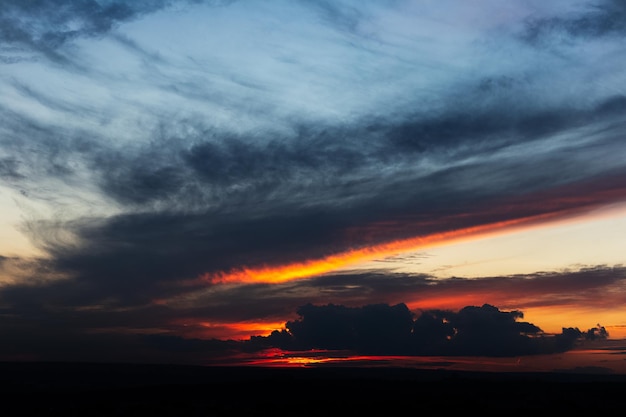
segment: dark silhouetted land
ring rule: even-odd
[[[564,412],[603,412],[623,409],[626,376],[542,373],[484,373],[398,368],[271,368],[249,367],[206,367],[166,365],[35,363],[0,363],[0,416],[192,416],[321,416],[363,413],[378,415],[431,415],[435,412],[480,412],[484,415],[519,415],[546,410]]]

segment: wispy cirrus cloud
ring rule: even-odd
[[[56,0],[48,1],[37,0],[28,2],[7,0],[0,5],[0,19],[2,23],[0,31],[0,41],[6,45],[3,58],[4,62],[19,62],[27,54],[38,53],[52,60],[62,62],[64,57],[60,49],[73,41],[85,37],[95,37],[107,34],[120,24],[131,21],[179,3],[198,3],[194,1],[144,0],[129,2],[112,0],[108,1],[81,0],[63,1]],[[213,4],[228,3],[217,1],[206,1]]]
[[[529,18],[523,33],[523,39],[534,44],[553,41],[574,42],[585,39],[609,36],[620,36],[624,34],[626,19],[626,8],[623,2],[616,0],[611,0],[588,5],[586,9],[569,13],[564,16],[558,16]]]

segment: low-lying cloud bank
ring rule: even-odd
[[[502,311],[493,305],[467,306],[458,311],[446,310],[426,310],[416,314],[410,311],[404,303],[394,305],[384,304],[372,304],[359,307],[349,307],[331,304],[318,306],[309,304],[300,307],[298,311],[300,318],[286,323],[285,329],[272,332],[270,336],[254,336],[242,342],[212,340],[208,341],[184,339],[176,336],[156,335],[145,336],[143,340],[154,348],[174,353],[220,352],[220,347],[233,351],[254,352],[274,348],[285,350],[308,351],[313,349],[332,350],[347,350],[359,355],[455,356],[478,356],[507,357],[565,352],[574,348],[582,340],[608,339],[608,332],[601,326],[584,331],[571,327],[563,328],[561,334],[547,334],[534,324],[518,320],[524,318],[521,311]]]
[[[524,318],[521,311],[502,311],[488,303],[481,306],[467,306],[458,311],[440,310],[427,310],[420,313],[416,319],[406,305],[402,303],[397,305],[375,304],[354,308],[337,305],[316,306],[309,304],[301,307],[298,311],[300,319],[286,323],[286,330],[276,331],[266,338],[252,338],[250,343],[265,342],[270,346],[285,349],[350,349],[362,354],[387,355],[416,355],[513,356],[562,352],[572,349],[578,340],[585,338],[604,338],[609,335],[604,328],[582,331],[577,328],[563,328],[561,334],[547,335],[534,324],[517,320]]]
[[[574,327],[563,327],[560,334],[548,334],[534,324],[523,321],[523,312],[516,310],[504,311],[492,305],[467,306],[459,310],[432,309],[414,312],[403,303],[393,305],[381,303],[355,307],[333,304],[320,305],[306,304],[298,309],[299,318],[285,323],[284,329],[273,331],[269,336],[253,336],[245,340],[232,340],[185,338],[172,333],[156,332],[101,331],[83,332],[69,330],[51,320],[49,330],[38,328],[31,332],[23,326],[3,329],[3,334],[10,336],[0,347],[0,360],[11,360],[177,363],[199,364],[236,362],[242,355],[259,354],[268,349],[279,349],[288,351],[333,350],[349,351],[356,355],[459,356],[508,357],[566,352],[584,341],[606,339],[610,336],[602,325],[583,331]]]

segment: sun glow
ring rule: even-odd
[[[220,323],[204,322],[203,321],[196,323],[200,330],[198,331],[196,336],[208,336],[204,333],[212,334],[214,337],[216,333],[223,337],[227,337],[235,339],[246,339],[252,336],[269,336],[273,331],[283,329],[284,327],[284,322],[256,322]]]
[[[473,238],[489,236],[513,231],[522,227],[538,226],[552,219],[564,217],[573,213],[569,211],[556,212],[485,224],[406,239],[398,240],[330,255],[323,258],[275,266],[243,267],[211,274],[205,274],[202,278],[212,283],[277,283],[306,278],[334,271],[359,263],[396,255],[401,253],[465,241]]]

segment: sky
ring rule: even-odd
[[[330,349],[364,355],[435,356],[468,355],[502,357],[566,352],[585,342],[626,339],[626,75],[625,66],[626,4],[620,0],[543,1],[275,0],[1,0],[0,5],[0,331],[0,359],[206,361],[253,351]]]

